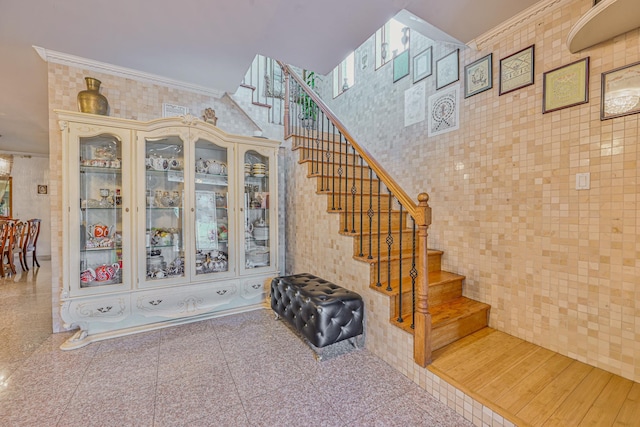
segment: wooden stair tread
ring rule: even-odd
[[[368,220],[368,214],[367,216],[368,209],[362,210],[356,210],[344,208],[340,209],[336,206],[336,209],[327,208],[327,213],[340,213],[344,214],[345,212],[348,214],[355,214],[359,218],[361,212],[364,219]],[[389,212],[393,214],[400,214],[400,210],[394,209],[390,210],[381,208],[379,212],[384,213],[383,218],[386,217]],[[402,215],[407,214],[407,210],[402,211]],[[375,215],[378,211],[376,208],[374,212]]]
[[[380,262],[396,261],[401,259],[405,260],[412,259],[413,256],[411,251],[403,251],[401,254],[399,251],[395,250],[392,251],[390,257],[385,249],[380,255]],[[364,256],[354,255],[352,258],[358,261],[365,262],[371,265],[378,264],[377,255],[370,259],[365,254]],[[406,264],[408,273],[411,264]],[[416,251],[416,263],[418,258],[418,254]]]
[[[319,172],[308,173],[306,178],[320,178],[331,179],[335,177],[336,180],[341,179],[343,180],[347,179],[344,174],[341,178],[337,175],[330,175],[326,173],[323,175],[320,170]],[[366,175],[362,179],[357,175],[355,181],[371,181],[378,182],[377,178],[369,179]],[[350,173],[348,178],[349,182],[353,181],[353,177],[351,173]],[[367,194],[369,193],[364,193]]]
[[[464,280],[466,276],[464,276],[449,272],[440,270],[441,271],[429,272],[429,288],[460,280]],[[393,279],[391,283],[392,290],[388,292],[386,283],[379,287],[374,283],[370,283],[370,288],[389,296],[396,296],[399,292],[399,279]],[[403,292],[411,292],[411,277],[408,276],[403,278]]]
[[[432,333],[435,335],[438,329],[454,322],[482,311],[490,309],[490,305],[483,303],[464,297],[460,297],[450,302],[430,307],[430,311],[432,318]],[[401,322],[396,318],[389,319],[391,323],[405,331],[413,334],[413,329],[411,328],[412,316],[410,313],[402,316]]]

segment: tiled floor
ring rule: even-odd
[[[310,350],[281,321],[276,321],[267,309],[95,343],[78,350],[63,352],[58,347],[70,334],[50,334],[50,284],[49,264],[45,262],[39,272],[0,280],[0,425],[9,426],[370,426],[471,426],[466,421],[365,349],[320,362],[315,360]]]

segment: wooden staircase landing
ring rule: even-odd
[[[640,384],[553,352],[536,345],[490,328],[485,328],[433,352],[433,363],[427,368],[449,383],[511,422],[521,427],[532,426],[596,426],[600,427],[617,426],[640,426]]]

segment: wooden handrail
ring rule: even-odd
[[[374,158],[365,148],[359,145],[343,124],[332,111],[315,92],[311,90],[301,77],[292,69],[288,65],[278,61],[279,64],[287,75],[291,76],[306,93],[324,113],[361,156],[402,205],[419,225],[423,224],[422,221],[426,219],[424,214],[418,208],[417,204],[400,186],[378,162]]]

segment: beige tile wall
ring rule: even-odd
[[[55,333],[64,329],[59,314],[59,296],[62,283],[61,261],[62,255],[62,171],[65,166],[62,160],[61,135],[53,109],[77,111],[77,92],[86,89],[84,77],[89,76],[97,78],[102,82],[101,93],[105,95],[109,102],[111,116],[144,121],[160,118],[162,114],[162,103],[171,103],[188,107],[191,115],[201,117],[205,108],[210,107],[214,108],[219,119],[217,125],[224,131],[235,134],[251,135],[258,128],[237,106],[226,97],[219,98],[125,78],[63,65],[48,63],[49,95],[50,163],[50,188],[52,249],[53,327]]]
[[[600,122],[600,81],[602,72],[640,61],[640,29],[572,55],[565,46],[570,27],[592,6],[591,0],[565,0],[494,38],[479,51],[461,49],[461,67],[493,52],[494,89],[460,101],[460,130],[438,136],[427,138],[427,121],[403,128],[404,91],[413,85],[409,77],[392,84],[392,66],[356,70],[356,85],[329,104],[352,132],[391,173],[410,195],[428,191],[433,212],[429,246],[444,250],[443,268],[466,275],[464,295],[491,304],[490,326],[635,381],[640,381],[640,200],[638,131],[640,114]],[[543,72],[590,56],[589,103],[542,115]],[[535,84],[502,96],[498,96],[498,60],[535,43]],[[412,54],[431,44],[434,48],[434,61],[457,47],[439,44],[413,33],[411,43]],[[584,172],[591,173],[591,190],[576,191],[575,174]],[[365,51],[373,55],[372,38],[356,50],[356,56]],[[427,77],[427,97],[435,92],[435,76]],[[385,346],[390,358],[400,358],[394,346]]]

